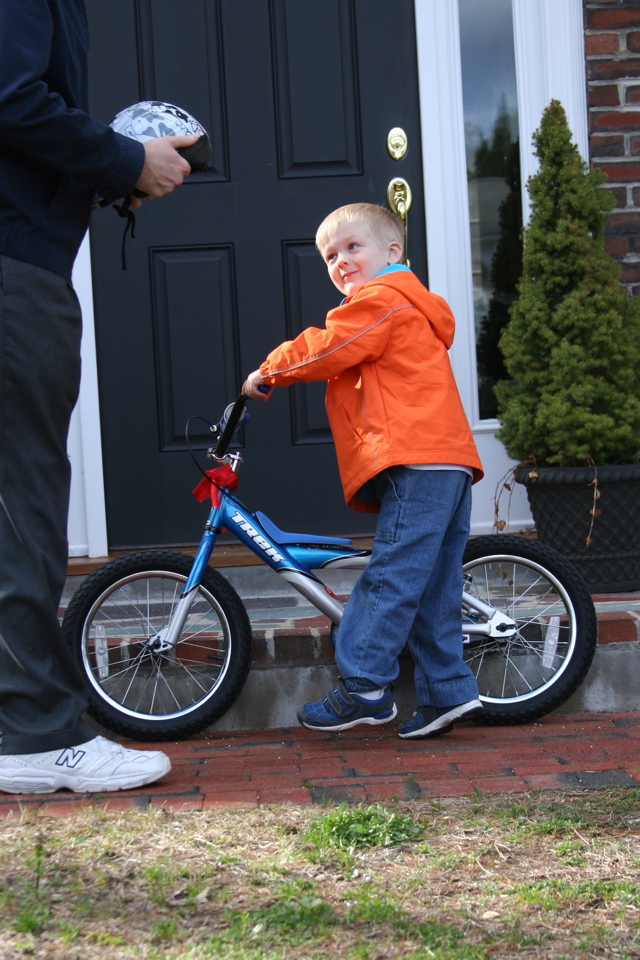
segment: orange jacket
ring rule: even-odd
[[[483,477],[482,467],[460,399],[447,352],[453,340],[455,321],[446,301],[428,291],[411,271],[399,270],[377,276],[327,315],[325,329],[309,327],[294,340],[285,342],[271,352],[259,369],[264,381],[281,387],[300,381],[327,380],[326,407],[335,444],[346,503],[355,510],[375,513],[380,509],[368,481],[385,468],[400,464],[441,463],[471,466],[475,482]]]

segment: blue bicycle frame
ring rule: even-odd
[[[369,561],[372,551],[356,549],[348,539],[287,533],[278,529],[269,518],[260,512],[252,513],[223,487],[220,491],[220,504],[212,507],[186,584],[168,625],[153,641],[154,652],[169,652],[177,643],[187,618],[192,601],[212,554],[218,534],[226,527],[258,557],[289,583],[337,626],[343,614],[344,605],[312,571],[332,569],[363,569]],[[465,591],[462,597],[462,605],[465,615],[463,631],[467,643],[472,635],[507,639],[515,633],[515,621],[492,606]]]
[[[220,504],[211,508],[205,529],[183,596],[198,586],[213,551],[218,534],[225,528],[311,602],[334,623],[339,623],[344,606],[312,571],[336,567],[361,568],[368,563],[371,551],[355,548],[350,539],[287,533],[281,530],[262,512],[252,513],[226,490],[220,492]]]
[[[363,569],[369,561],[372,551],[355,548],[350,539],[283,532],[264,514],[259,511],[252,513],[226,487],[215,484],[218,491],[217,503],[212,506],[196,556],[182,594],[173,612],[169,623],[153,641],[154,652],[167,652],[176,645],[188,616],[190,605],[212,555],[218,535],[226,529],[300,593],[337,626],[344,612],[344,605],[312,571],[331,568]],[[463,592],[463,608],[466,613],[463,631],[466,638],[476,635],[506,639],[515,633],[515,624],[513,620],[479,598]],[[227,410],[220,427],[213,429],[222,432],[217,447],[209,452],[209,456],[220,464],[228,464],[236,475],[242,459],[238,453],[228,453],[229,442],[243,414],[246,398],[241,396]]]

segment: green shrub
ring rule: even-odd
[[[640,314],[638,301],[628,296],[619,281],[619,264],[603,250],[604,212],[612,206],[612,196],[602,187],[603,177],[599,171],[589,172],[571,138],[564,110],[558,101],[551,101],[533,138],[540,167],[528,183],[532,214],[524,233],[523,274],[519,284],[519,298],[513,305],[500,344],[509,378],[496,386],[501,428],[498,434],[512,459],[556,466],[632,462],[637,456],[640,444]]]

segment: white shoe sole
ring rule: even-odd
[[[3,769],[0,775],[0,791],[12,794],[28,794],[51,793],[61,789],[67,789],[76,793],[99,793],[138,788],[159,779],[169,773],[172,765],[166,756],[162,765],[158,764],[155,770],[135,776],[131,774],[123,774],[119,776],[83,777],[37,771],[28,772],[23,769],[9,770]]]
[[[319,731],[339,732],[345,730],[350,729],[359,724],[378,725],[386,724],[394,719],[397,714],[397,708],[395,703],[388,716],[381,718],[367,717],[353,720],[340,725],[323,726],[302,722],[302,725],[308,729]]]
[[[398,736],[404,739],[432,737],[450,731],[455,724],[463,720],[467,720],[480,715],[483,709],[482,703],[478,700],[474,700],[454,708],[447,713],[421,728],[416,730],[404,733],[398,733]]]

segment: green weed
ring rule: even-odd
[[[546,879],[535,883],[520,885],[512,891],[521,901],[539,906],[552,912],[563,911],[568,905],[587,904],[592,908],[614,902],[624,906],[631,906],[637,909],[640,904],[640,885],[627,880],[589,880],[572,882],[562,879]]]
[[[371,957],[371,947],[363,941],[358,941],[357,945],[349,950],[347,956],[347,960],[367,960],[367,958]]]
[[[351,923],[362,921],[372,924],[401,924],[405,916],[396,904],[383,896],[372,894],[368,888],[357,892],[354,898],[355,902],[347,911],[345,917],[345,923]]]
[[[567,838],[559,842],[555,848],[555,854],[568,866],[583,866],[586,862],[585,851],[584,846],[581,842],[573,840]]]
[[[36,933],[41,931],[44,927],[49,917],[50,913],[49,908],[44,904],[32,903],[22,907],[18,912],[12,924],[12,928],[15,932],[22,933]]]
[[[576,830],[587,836],[595,835],[603,825],[628,829],[631,824],[640,824],[640,787],[621,790],[603,791],[585,791],[584,796],[572,797],[570,804],[549,799],[543,794],[535,794],[498,804],[493,814],[505,826],[511,823],[515,827],[518,837],[529,835],[550,836],[575,836]]]
[[[424,831],[408,814],[400,814],[377,804],[367,805],[347,806],[343,804],[335,810],[312,822],[302,836],[302,840],[317,848],[336,847],[352,850],[356,848],[380,846],[388,847],[416,841],[422,838]]]
[[[215,953],[217,949],[221,956],[228,956],[223,950],[232,942],[250,947],[255,943],[263,943],[266,937],[273,945],[281,942],[300,944],[307,941],[312,942],[321,937],[336,920],[333,909],[318,895],[314,884],[302,880],[284,884],[274,892],[273,899],[268,906],[242,911],[227,910],[224,915],[225,933],[211,939],[207,946]]]
[[[79,936],[83,925],[70,922],[71,921],[65,919],[59,922],[56,927],[56,933],[66,944],[76,940]]]
[[[197,897],[207,889],[211,882],[209,870],[194,872],[164,858],[154,864],[145,868],[143,874],[151,901],[158,906],[164,906],[171,901],[179,900],[181,904],[192,906]]]
[[[152,942],[165,941],[170,939],[177,933],[177,923],[173,920],[164,920],[153,923],[150,934],[150,939]]]
[[[124,937],[103,932],[91,932],[85,935],[87,939],[93,940],[97,943],[104,946],[123,946],[126,942]]]
[[[420,937],[423,946],[429,952],[425,955],[438,958],[438,960],[478,960],[487,956],[486,945],[475,946],[465,942],[465,936],[463,931],[456,927],[434,921],[427,921],[416,926],[416,932]]]

